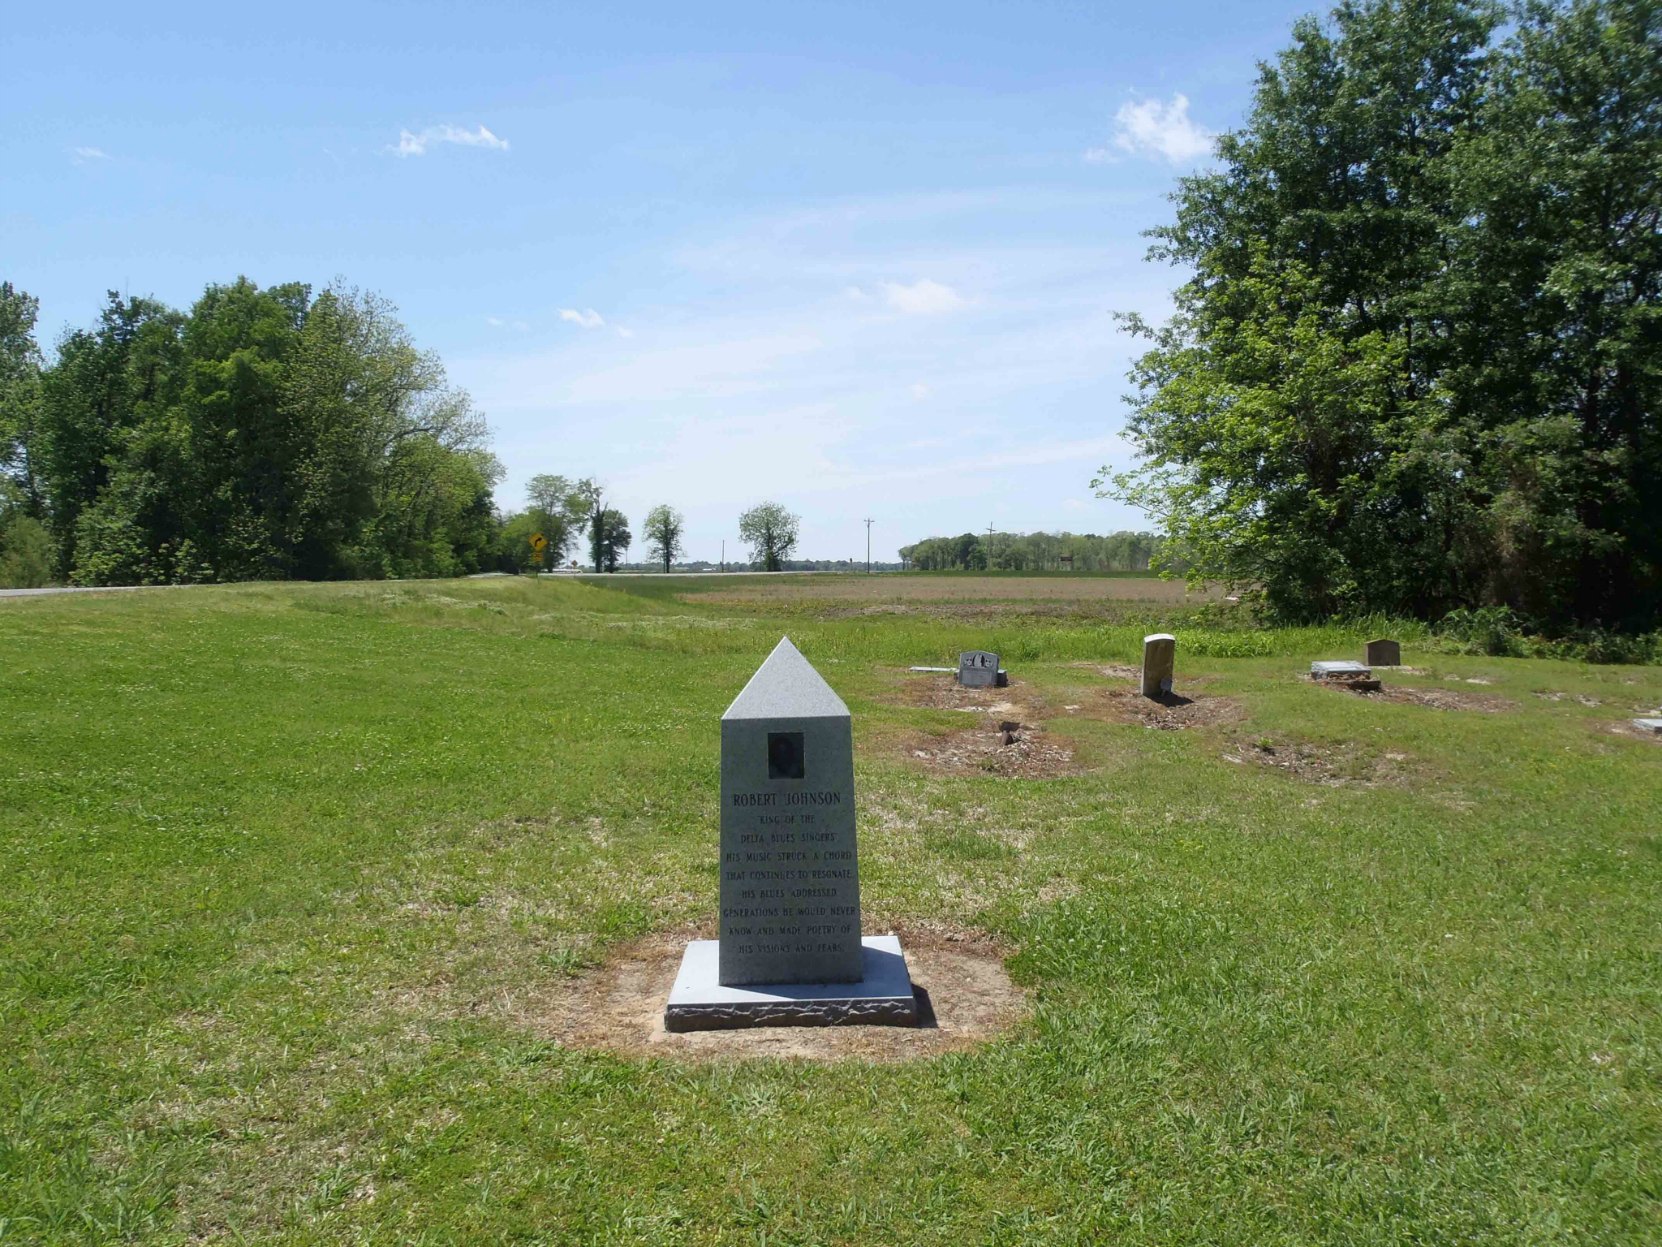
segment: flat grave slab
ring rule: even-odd
[[[1632,720],[1632,725],[1641,730],[1662,735],[1662,717],[1640,717]]]
[[[1371,669],[1363,664],[1352,661],[1316,661],[1311,664],[1310,672],[1311,678],[1319,680],[1332,678],[1351,679],[1371,677]]]
[[[719,940],[697,940],[689,942],[665,1009],[664,1026],[670,1032],[771,1026],[889,1025],[918,1026],[919,1013],[906,962],[897,935],[865,936],[861,939],[862,977],[855,982],[754,984],[727,987],[719,982]]]

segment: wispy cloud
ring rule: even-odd
[[[968,302],[954,288],[923,277],[910,285],[896,282],[881,282],[879,286],[883,299],[891,309],[909,315],[928,315],[954,311],[968,306]]]
[[[927,384],[919,382],[911,384],[908,388],[908,391],[914,399],[922,400],[930,394],[930,388]]]
[[[490,326],[496,328],[510,328],[518,332],[526,332],[530,329],[529,323],[521,319],[509,319],[493,316],[486,316],[486,323]]]
[[[1210,154],[1216,136],[1189,116],[1189,99],[1177,92],[1168,103],[1153,99],[1125,103],[1116,113],[1112,147],[1127,154],[1162,159],[1173,165],[1188,164]],[[1112,152],[1106,148],[1091,148],[1084,154],[1087,162],[1098,163],[1112,159]]]
[[[78,146],[70,149],[70,153],[73,163],[80,165],[110,159],[109,154],[97,147],[89,146]]]
[[[594,329],[603,327],[606,323],[603,317],[592,308],[583,310],[571,308],[562,308],[558,310],[559,319],[563,322],[575,324],[584,329]]]
[[[482,124],[473,130],[450,124],[426,127],[418,133],[403,129],[397,144],[388,148],[401,157],[425,155],[431,146],[446,144],[479,147],[500,151],[509,151],[509,143],[493,133]]]

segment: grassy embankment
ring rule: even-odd
[[[1497,713],[1367,701],[1297,679],[1309,658],[1358,655],[1357,632],[1232,630],[1150,582],[1037,600],[1008,580],[856,579],[266,586],[0,602],[0,861],[0,1243],[236,1238],[290,1242],[1189,1243],[1653,1241],[1662,1217],[1662,1058],[1659,1054],[1662,747],[1606,728],[1662,698],[1662,670],[1428,655],[1408,638],[1406,687],[1471,688],[1508,704]],[[866,927],[932,921],[1005,939],[1035,1008],[1013,1033],[977,1051],[902,1065],[637,1061],[562,1048],[517,1022],[508,1003],[586,970],[624,940],[714,916],[718,715],[780,633],[788,630],[855,710]],[[963,729],[966,716],[903,705],[904,664],[943,663],[967,646],[998,649],[1085,773],[1047,781],[930,775],[902,747],[915,734]],[[1167,623],[1180,635],[1180,684],[1237,703],[1237,719],[1173,733],[1060,712],[1113,682],[1081,662],[1134,662],[1141,633]],[[1264,744],[1334,758],[1325,781],[1236,760]]]

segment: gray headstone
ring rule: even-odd
[[[847,707],[787,638],[782,640],[722,717],[719,983],[724,986],[854,982],[863,977],[855,817],[851,720]]]
[[[1152,698],[1170,694],[1173,690],[1175,657],[1175,637],[1169,634],[1153,634],[1145,636],[1140,691],[1143,696]]]
[[[1401,649],[1399,641],[1386,639],[1379,639],[1366,642],[1365,653],[1365,662],[1368,667],[1382,666],[1395,667],[1401,665]]]
[[[1351,661],[1318,661],[1312,663],[1310,673],[1313,679],[1343,678],[1348,679],[1360,677],[1365,678],[1371,676],[1371,670],[1362,664]]]
[[[965,687],[993,687],[999,684],[1000,663],[999,654],[985,651],[967,651],[960,654],[958,669],[958,683]]]
[[[1633,725],[1641,730],[1655,733],[1662,734],[1662,717],[1640,717],[1632,720]]]

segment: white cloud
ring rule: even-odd
[[[109,159],[109,154],[99,148],[90,146],[79,146],[69,149],[73,162],[78,165],[96,161]]]
[[[530,327],[527,321],[519,319],[511,320],[494,316],[486,316],[486,323],[495,328],[510,328],[518,332],[527,332]]]
[[[603,327],[606,323],[603,317],[593,309],[580,310],[571,308],[562,308],[558,311],[559,319],[563,322],[575,324],[584,329],[591,329]]]
[[[910,285],[894,282],[878,283],[885,301],[889,307],[904,314],[936,314],[957,310],[967,306],[967,301],[951,287],[923,277]]]
[[[930,388],[927,384],[919,382],[909,386],[909,392],[913,398],[921,400],[927,397],[930,392]]]
[[[1086,163],[1094,164],[1111,163],[1114,159],[1112,154],[1107,148],[1096,147],[1085,150],[1083,157]]]
[[[619,337],[625,339],[629,339],[634,337],[634,330],[621,326],[615,326],[616,332]]]
[[[1182,93],[1176,93],[1168,104],[1156,99],[1127,103],[1115,114],[1114,147],[1129,154],[1162,158],[1174,165],[1190,163],[1210,154],[1215,135],[1192,120],[1188,115],[1189,101]],[[1108,159],[1107,149],[1096,148],[1086,153],[1086,160],[1097,161]]]
[[[491,150],[508,151],[509,143],[495,135],[482,124],[473,130],[449,124],[425,128],[417,134],[405,129],[401,130],[398,145],[388,148],[402,157],[425,155],[430,146],[441,144],[452,144],[487,148]]]

